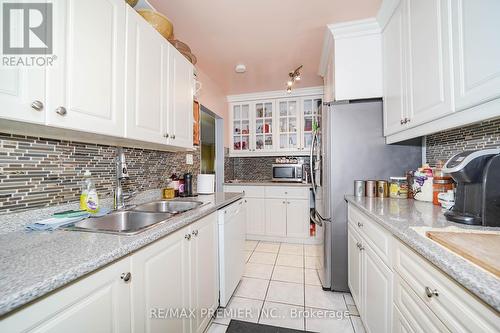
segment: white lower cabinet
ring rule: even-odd
[[[51,332],[55,333],[78,332],[112,332],[121,333],[134,332],[139,333],[152,332],[203,333],[211,318],[211,312],[218,308],[218,237],[217,213],[213,213],[188,226],[152,243],[129,256],[81,279],[9,315],[0,319],[0,332]],[[190,316],[190,310],[194,311],[195,316]]]
[[[309,235],[309,227],[310,223],[309,212],[309,200],[310,190],[308,187],[286,186],[277,186],[227,185],[223,188],[225,192],[244,192],[247,203],[247,238],[270,241],[299,242],[315,242]]]
[[[121,277],[130,272],[130,258],[125,258],[75,282],[55,293],[51,294],[32,304],[22,308],[12,314],[0,319],[0,332],[43,332],[60,333],[73,332],[77,333],[98,332],[104,332],[124,333],[131,332],[130,308],[130,287],[132,280],[126,283]]]
[[[409,248],[355,207],[349,204],[348,213],[349,218],[348,229],[348,281],[351,292],[367,332],[391,332],[395,333],[410,332],[498,332],[500,328],[500,318],[496,312],[478,300],[467,291],[421,256]],[[386,243],[385,238],[393,239],[387,246],[380,246]]]

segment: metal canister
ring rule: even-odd
[[[376,197],[377,195],[377,181],[373,180],[368,180],[367,179],[365,188],[366,196],[369,197]]]
[[[365,181],[361,180],[355,180],[354,183],[354,196],[357,197],[364,197],[365,195]]]
[[[377,180],[377,196],[383,198],[389,197],[389,185],[387,181],[383,180],[379,180],[378,182]]]

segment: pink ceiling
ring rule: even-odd
[[[308,87],[322,84],[322,80],[317,74],[326,24],[366,18],[375,16],[382,0],[150,0],[151,4],[159,11],[166,15],[173,22],[175,37],[189,44],[198,59],[198,66],[218,84],[224,93],[231,94],[284,89],[288,72],[301,64],[305,65],[302,72],[303,79],[296,87]],[[243,74],[234,73],[234,66],[239,63],[247,65],[247,72]]]

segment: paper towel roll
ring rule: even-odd
[[[215,175],[213,174],[198,174],[197,179],[197,190],[198,194],[212,194],[214,193],[215,181]]]

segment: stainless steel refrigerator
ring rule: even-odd
[[[311,219],[316,225],[317,231],[322,234],[320,247],[322,247],[321,255],[316,262],[323,288],[338,291],[348,291],[347,274],[347,203],[344,198],[346,194],[353,194],[355,180],[372,180],[388,179],[392,176],[403,176],[407,171],[420,167],[422,160],[421,140],[416,140],[402,144],[387,145],[383,136],[382,100],[376,99],[327,103],[323,105],[319,126],[313,138],[310,160],[315,202],[315,209],[311,211]]]

